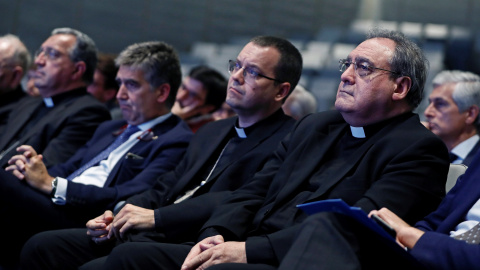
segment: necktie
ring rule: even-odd
[[[451,163],[457,159],[459,157],[455,154],[450,152],[449,154],[450,162]]]
[[[191,197],[194,193],[210,179],[210,177],[215,170],[222,168],[230,161],[231,161],[236,148],[243,140],[243,138],[236,137],[232,137],[227,143],[220,154],[216,162],[205,180],[201,182],[198,186],[188,191],[182,196],[180,197],[174,202],[175,204],[180,202]]]
[[[140,130],[137,126],[128,126],[115,140],[112,144],[109,145],[106,149],[101,152],[96,156],[82,166],[67,177],[68,180],[71,180],[83,173],[84,171],[93,166],[97,164],[101,161],[107,158],[112,151],[113,151],[122,144],[127,141],[130,136],[134,133]]]
[[[462,240],[470,244],[480,244],[480,221],[479,223],[467,231],[461,234],[454,237],[454,238],[458,240]]]

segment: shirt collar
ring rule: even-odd
[[[480,136],[477,134],[464,141],[459,144],[451,150],[451,153],[455,154],[460,158],[463,160],[466,158],[469,153],[480,139]]]
[[[353,137],[358,138],[366,138],[365,132],[363,128],[364,127],[356,127],[350,126],[351,132]]]
[[[414,114],[411,112],[407,112],[409,113],[404,113],[385,120],[372,124],[362,127],[356,127],[350,126],[351,134],[353,137],[362,139],[365,138],[369,138],[371,137],[386,126],[391,123],[395,121],[402,121],[402,119],[405,119],[409,117]]]
[[[73,97],[84,95],[87,93],[85,87],[81,87],[79,88],[78,88],[63,92],[50,97],[43,98],[44,103],[46,107],[51,108],[61,103],[65,100],[69,99]]]
[[[158,124],[163,122],[173,114],[170,112],[166,114],[165,114],[153,119],[138,125],[138,127],[141,131],[145,131],[152,128],[154,126]]]

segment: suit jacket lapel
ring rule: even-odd
[[[205,145],[199,145],[195,150],[197,153],[193,159],[188,161],[194,163],[192,168],[186,168],[187,172],[174,186],[172,192],[169,193],[175,196],[180,194],[186,185],[187,185],[193,180],[195,180],[195,176],[204,167],[208,160],[213,154],[220,144],[232,129],[236,121],[237,117],[232,117],[221,129],[217,129],[215,133],[209,134],[209,143]]]
[[[128,153],[139,154],[146,147],[154,141],[152,140],[148,140],[140,139],[132,148],[127,151],[124,155],[116,164],[108,176],[104,186],[110,186],[113,180],[118,178],[116,176],[120,169],[123,163],[123,161]],[[176,125],[174,121],[175,121],[176,116],[173,115],[168,118],[152,127],[151,129],[154,135],[160,137],[161,139],[161,135],[169,131]],[[106,146],[110,145],[116,138],[116,136],[105,137],[109,140],[106,142]],[[126,122],[118,127],[119,129],[123,126],[127,124]]]

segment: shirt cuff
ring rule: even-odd
[[[64,178],[58,177],[57,178],[57,188],[55,194],[53,194],[52,198],[52,202],[58,205],[65,205],[66,203],[66,193],[68,184],[68,180]]]

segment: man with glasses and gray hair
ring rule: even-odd
[[[38,152],[44,154],[44,162],[47,167],[65,161],[90,139],[98,125],[104,121],[110,119],[110,114],[104,105],[87,93],[86,88],[92,81],[97,59],[97,51],[94,42],[86,35],[76,30],[68,28],[54,29],[51,35],[42,45],[35,55],[35,63],[37,67],[33,75],[35,85],[39,90],[41,97],[29,97],[12,111],[9,119],[0,138],[0,165],[4,167],[12,156],[17,154],[17,148],[22,145],[30,145]]]
[[[433,80],[433,89],[429,97],[429,105],[424,112],[427,122],[425,126],[442,139],[446,145],[450,153],[450,162],[456,164],[464,164],[468,166],[479,149],[480,145],[478,132],[480,120],[479,116],[480,104],[480,76],[470,72],[455,70],[446,70],[437,74]]]
[[[0,137],[3,132],[3,127],[7,122],[10,111],[17,106],[17,102],[27,95],[21,85],[21,81],[25,74],[26,74],[31,61],[31,56],[27,49],[20,39],[16,35],[8,34],[0,37]]]

